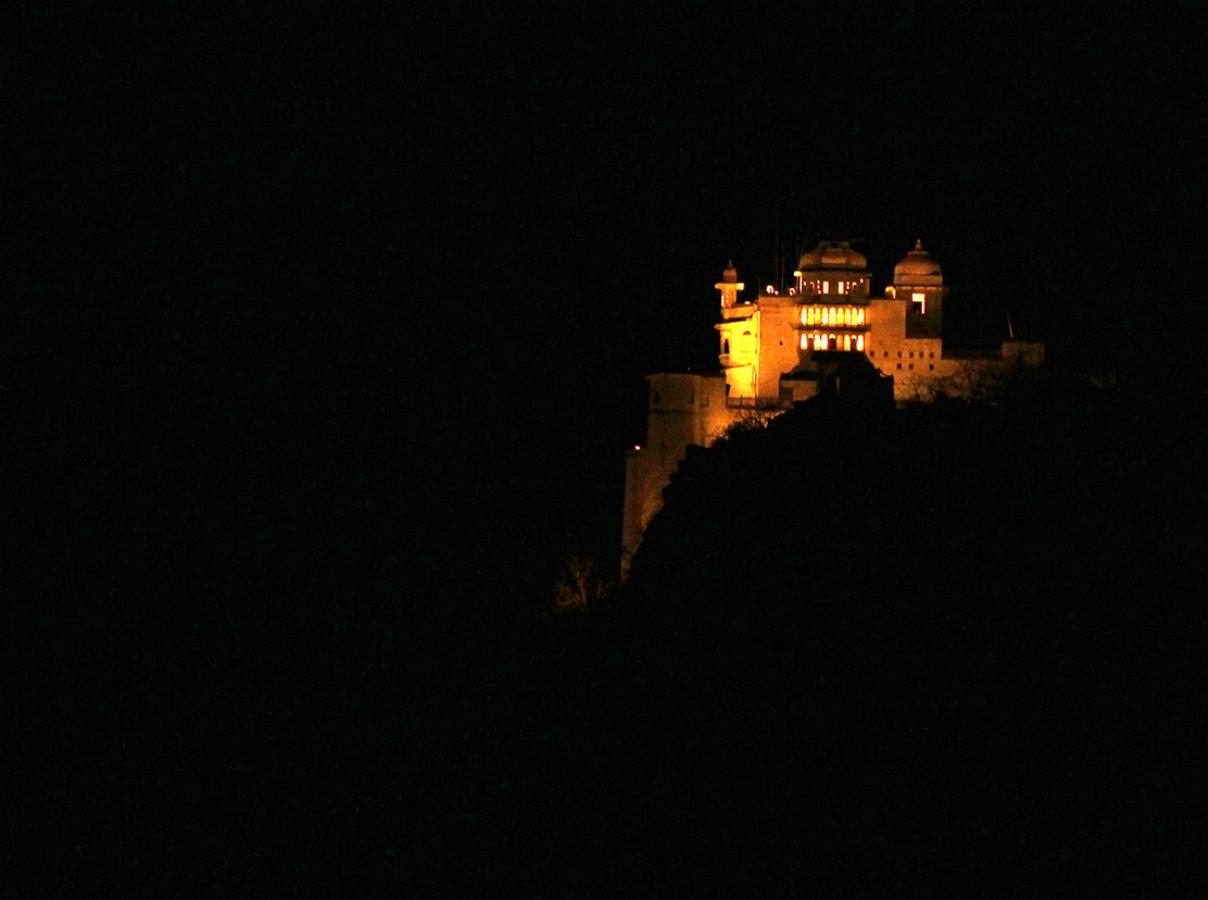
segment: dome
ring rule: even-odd
[[[822,241],[812,250],[804,254],[800,259],[797,269],[803,272],[825,269],[863,271],[867,269],[867,261],[865,256],[852,248],[849,241]]]
[[[894,268],[894,284],[934,286],[942,285],[942,271],[940,266],[923,247],[921,240],[916,240],[915,246]]]

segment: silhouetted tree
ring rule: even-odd
[[[605,593],[606,584],[597,571],[597,567],[593,559],[581,551],[572,551],[563,558],[559,575],[555,588],[554,609],[559,612],[574,610],[584,610]]]

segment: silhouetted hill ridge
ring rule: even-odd
[[[1204,612],[1193,590],[1202,576],[1198,452],[1163,440],[1192,430],[1173,406],[1048,378],[992,404],[950,403],[852,416],[839,401],[806,404],[769,425],[688,455],[647,535],[628,587],[608,607],[560,636],[570,644],[545,673],[538,721],[547,728],[540,795],[554,820],[575,823],[556,843],[599,863],[591,847],[609,846],[626,859],[635,880],[657,865],[674,884],[799,887],[853,880],[875,884],[978,882],[991,874],[1035,887],[1113,882],[1165,893],[1187,876],[1196,765],[1203,741],[1178,725],[1191,711],[1195,667],[1205,648]]]

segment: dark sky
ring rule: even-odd
[[[973,337],[996,338],[1009,307],[1019,328],[1048,340],[1054,360],[1123,366],[1169,339],[1199,281],[1194,268],[1204,224],[1203,82],[1193,72],[1204,29],[1188,3],[1075,4],[1042,14],[904,3],[874,12],[834,3],[779,11],[691,6],[638,10],[583,5],[529,13],[450,4],[439,10],[361,16],[319,5],[244,8],[219,18],[171,8],[144,13],[52,8],[21,24],[8,74],[20,87],[18,161],[8,170],[16,319],[6,349],[40,384],[25,394],[29,447],[64,431],[46,410],[71,407],[70,422],[122,443],[109,462],[75,444],[84,478],[172,485],[169,507],[218,494],[230,469],[252,498],[208,500],[200,508],[326,533],[337,520],[390,539],[415,526],[436,541],[435,557],[496,541],[511,562],[501,577],[532,576],[564,545],[609,546],[619,513],[621,449],[642,437],[642,373],[712,364],[716,276],[731,257],[749,285],[772,280],[777,234],[787,250],[820,237],[859,238],[880,285],[916,236],[927,240],[953,288],[948,324]],[[189,488],[187,452],[223,459],[213,483]]]
[[[596,441],[641,439],[641,372],[712,365],[715,295],[710,287],[731,256],[749,285],[772,280],[777,232],[791,260],[794,244],[822,237],[859,237],[880,285],[916,236],[926,239],[953,285],[948,327],[968,340],[1001,338],[1008,308],[1021,331],[1048,340],[1053,360],[1106,368],[1132,365],[1181,328],[1180,312],[1193,294],[1197,239],[1203,230],[1200,122],[1205,100],[1190,60],[1202,28],[1180,7],[1077,5],[1043,15],[972,7],[937,14],[929,5],[902,4],[874,15],[838,5],[797,8],[795,15],[748,13],[594,12],[532,18],[466,18],[450,24],[450,41],[465,53],[433,59],[426,71],[435,88],[430,130],[416,139],[447,193],[452,285],[465,289],[466,368],[503,377],[496,387],[541,386],[522,405],[527,436],[548,435],[549,450],[534,449],[535,471],[568,472],[567,492],[576,493],[584,460],[597,461],[592,485],[608,484]],[[598,508],[612,486],[581,493]]]

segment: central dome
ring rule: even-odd
[[[852,248],[850,241],[822,241],[812,250],[802,255],[797,268],[803,272],[825,269],[862,271],[867,269],[867,261],[865,256]]]

